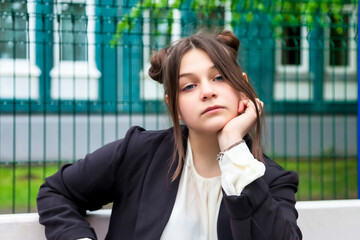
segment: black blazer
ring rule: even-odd
[[[125,138],[106,145],[73,164],[65,165],[55,174],[47,179],[40,189],[37,200],[40,223],[44,225],[47,239],[75,239],[85,237],[96,239],[94,231],[83,218],[86,210],[99,210],[103,205],[113,202],[113,206],[108,233],[106,239],[159,239],[169,219],[175,201],[179,180],[171,182],[170,177],[175,169],[169,171],[170,161],[174,152],[173,135],[173,129],[157,131],[146,131],[139,127],[132,127],[127,133]],[[296,222],[297,214],[294,195],[297,190],[298,180],[297,173],[286,171],[277,164],[265,157],[266,170],[265,175],[248,185],[239,196],[224,196],[221,205],[217,224],[218,240],[233,239],[270,239],[281,240],[301,239],[301,233]],[[186,148],[187,129],[183,126],[184,145]]]

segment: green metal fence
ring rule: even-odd
[[[148,129],[161,129],[171,126],[164,104],[162,88],[146,75],[152,51],[201,28],[213,29],[220,28],[231,28],[241,41],[239,60],[265,105],[266,125],[264,149],[268,155],[287,169],[297,171],[301,180],[297,200],[339,199],[358,198],[357,147],[357,83],[358,1],[344,1],[339,4],[331,3],[339,1],[254,1],[234,2],[204,3],[196,1],[162,2],[151,6],[145,0],[141,6],[134,1],[67,0],[59,1],[36,0],[32,1],[12,1],[2,0],[0,4],[0,213],[36,212],[35,200],[40,184],[66,162],[73,162],[108,142],[121,138],[131,125],[140,125]]]

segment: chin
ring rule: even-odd
[[[216,133],[222,130],[226,124],[228,122],[218,122],[215,124],[211,124],[204,126],[204,129],[208,132],[216,132]]]
[[[193,130],[196,132],[202,132],[205,134],[216,133],[216,134],[224,128],[224,126],[232,119],[224,118],[214,118],[212,119],[208,119],[201,122],[202,123],[199,122],[195,125],[189,125],[185,123],[185,126],[186,124],[188,128]]]

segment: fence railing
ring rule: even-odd
[[[357,113],[358,85],[357,77],[358,37],[358,2],[345,0],[340,14],[335,14],[329,10],[322,23],[310,25],[306,22],[279,22],[274,25],[272,16],[264,12],[234,11],[226,5],[206,11],[184,6],[174,9],[142,9],[141,13],[132,19],[133,29],[121,28],[121,21],[135,3],[131,1],[126,5],[111,1],[5,1],[0,1],[0,213],[36,212],[35,200],[40,184],[66,162],[73,162],[106,143],[123,137],[127,129],[133,125],[140,125],[148,129],[161,129],[171,126],[165,107],[162,86],[151,80],[147,75],[151,53],[172,41],[194,32],[200,28],[231,28],[240,40],[239,62],[265,105],[266,131],[267,138],[264,142],[264,152],[287,169],[297,171],[301,179],[297,200],[349,199],[358,197],[358,161]],[[116,35],[118,29],[122,29],[121,36]]]

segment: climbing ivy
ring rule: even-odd
[[[229,9],[231,13],[231,25],[234,27],[239,24],[246,22],[251,22],[256,21],[258,16],[265,16],[271,25],[276,26],[284,24],[296,26],[300,24],[305,25],[310,29],[316,26],[324,26],[329,20],[330,15],[333,22],[342,23],[342,12],[345,5],[351,5],[355,12],[359,1],[355,0],[264,0],[191,0],[187,1],[183,0],[140,0],[136,5],[132,7],[129,13],[124,15],[117,25],[116,32],[111,44],[116,44],[124,32],[131,32],[136,23],[141,17],[144,10],[153,10],[155,17],[160,17],[169,24],[168,32],[171,34],[173,21],[173,9],[184,9],[188,10],[190,5],[190,11],[202,14],[205,16],[217,9],[222,8]],[[342,31],[342,26],[336,29],[340,34]]]

